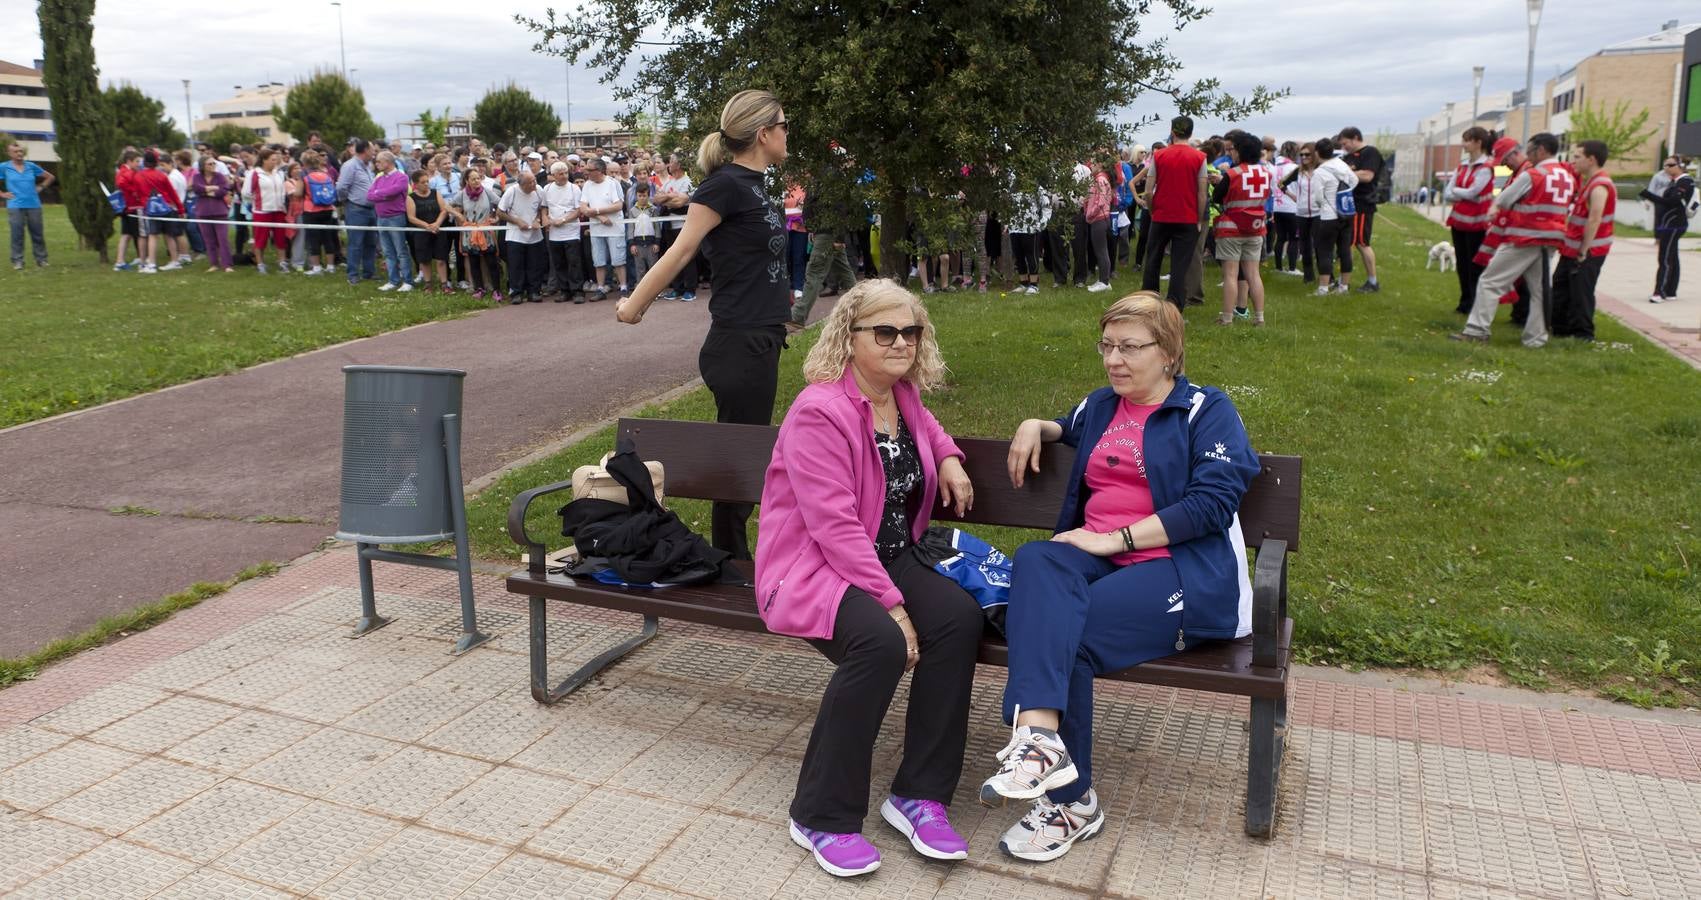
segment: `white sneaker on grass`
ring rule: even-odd
[[[138,271],[142,274],[154,274],[158,272],[155,265],[151,263],[143,263]]]
[[[1110,285],[1103,282],[1095,282],[1086,288],[1087,291],[1096,293],[1110,290]]]
[[[397,286],[389,282],[385,282],[378,287],[379,292],[387,292],[396,290]]]
[[[183,263],[179,260],[173,260],[173,261],[164,265],[159,267],[159,271],[174,271],[179,270],[183,267]]]
[[[411,283],[403,282],[397,290],[398,293],[403,293],[410,292],[414,289]]]
[[[291,264],[286,260],[280,260],[277,265],[280,272],[288,274],[291,270]]]
[[[999,844],[1000,849],[1009,856],[1026,861],[1039,862],[1054,860],[1066,854],[1075,842],[1092,838],[1102,829],[1105,818],[1094,791],[1089,790],[1086,796],[1077,801],[1065,804],[1056,804],[1042,797],[1034,805],[1027,814],[1003,835]]]
[[[256,271],[261,275],[268,274],[268,269],[265,263],[256,263]]]

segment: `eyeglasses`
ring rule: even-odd
[[[1131,359],[1144,350],[1150,347],[1156,346],[1158,342],[1137,343],[1132,341],[1116,342],[1101,340],[1095,345],[1102,357],[1108,358],[1113,351],[1120,353],[1124,359]]]
[[[1673,160],[1674,161],[1668,161],[1664,163],[1664,167],[1680,167],[1681,163],[1677,161]]]
[[[920,324],[900,328],[888,325],[860,326],[852,326],[850,330],[854,332],[873,332],[874,338],[877,345],[885,347],[893,346],[897,337],[902,336],[908,346],[917,344],[922,336],[924,329]]]
[[[789,136],[789,120],[781,120],[772,124],[768,127],[775,127],[787,132]]]

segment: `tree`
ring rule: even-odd
[[[103,263],[108,260],[107,241],[113,229],[113,214],[97,185],[103,181],[112,187],[114,130],[102,97],[92,41],[94,0],[41,0],[37,8],[45,61],[43,77],[54,118],[61,192],[70,220],[84,247],[96,249]]]
[[[351,85],[338,71],[316,70],[311,76],[292,85],[282,110],[274,104],[272,113],[281,130],[304,140],[311,131],[318,131],[328,147],[342,147],[349,137],[375,139],[383,137],[383,130],[368,114],[363,91]]]
[[[537,36],[536,51],[588,59],[631,111],[654,102],[664,120],[682,116],[694,136],[716,129],[723,102],[743,88],[773,89],[787,110],[790,158],[783,174],[812,188],[864,179],[823,177],[823,173],[870,172],[872,198],[883,216],[881,264],[889,274],[899,265],[906,222],[928,231],[963,228],[970,211],[1009,212],[1011,187],[1075,190],[1067,181],[1076,158],[1118,137],[1106,121],[1146,90],[1170,95],[1178,112],[1233,120],[1267,109],[1286,92],[1257,87],[1245,101],[1228,96],[1209,78],[1186,85],[1174,80],[1181,67],[1162,42],[1137,43],[1139,20],[1151,6],[1166,9],[1180,27],[1202,19],[1208,11],[1187,0],[1018,0],[998,4],[943,0],[918,6],[874,0],[844,0],[825,6],[813,0],[761,0],[732,4],[708,0],[605,0],[592,10],[546,11],[544,20],[515,16]],[[659,49],[644,23],[679,22]]]
[[[560,120],[551,106],[510,81],[506,86],[490,90],[476,105],[474,111],[474,130],[486,144],[501,143],[512,145],[525,141],[544,142],[554,139],[559,132]]]
[[[1606,145],[1610,159],[1622,159],[1634,152],[1658,133],[1658,128],[1645,128],[1651,112],[1645,107],[1633,116],[1629,114],[1630,102],[1624,101],[1616,105],[1609,114],[1604,103],[1598,105],[1586,104],[1572,111],[1568,136],[1573,146],[1584,140],[1598,140]]]
[[[221,123],[202,135],[201,139],[210,145],[214,151],[221,154],[228,151],[231,144],[240,144],[246,146],[251,146],[261,143],[262,139],[254,129],[226,122]]]
[[[165,116],[165,103],[147,95],[138,87],[128,82],[108,86],[103,91],[103,100],[113,120],[115,133],[115,150],[126,145],[139,148],[154,147],[169,151],[183,147],[187,142],[187,136],[176,127],[174,119]]]
[[[424,139],[435,146],[441,147],[446,145],[449,113],[449,108],[445,106],[442,117],[434,116],[429,109],[419,113]]]

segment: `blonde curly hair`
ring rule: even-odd
[[[803,365],[803,374],[809,383],[827,383],[842,379],[853,355],[851,326],[866,317],[895,308],[906,307],[913,311],[916,323],[923,328],[913,364],[903,378],[925,392],[942,385],[947,368],[940,353],[930,319],[920,298],[891,279],[872,279],[860,282],[843,294],[823,324],[820,336],[810,351]]]

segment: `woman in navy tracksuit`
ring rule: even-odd
[[[1101,353],[1110,385],[1092,393],[1068,415],[1053,421],[1027,419],[1012,440],[1009,462],[1011,480],[1019,488],[1025,470],[1037,471],[1042,443],[1061,442],[1077,450],[1054,538],[1025,545],[1016,554],[1006,624],[1009,641],[1009,671],[1003,716],[1014,724],[1012,741],[998,754],[1002,767],[982,785],[982,801],[999,806],[1007,799],[1037,801],[1031,811],[1005,834],[999,846],[1012,857],[1035,861],[1055,859],[1102,828],[1103,814],[1091,786],[1093,678],[1209,641],[1250,634],[1251,588],[1236,509],[1260,467],[1238,413],[1222,390],[1191,385],[1183,375],[1181,312],[1152,292],[1139,292],[1114,303],[1101,318]]]

